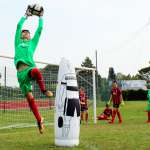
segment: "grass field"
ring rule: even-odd
[[[93,125],[92,120],[92,110],[89,111],[91,120],[88,126],[81,124],[80,145],[77,147],[72,148],[68,148],[58,147],[54,146],[54,134],[53,125],[49,125],[46,129],[44,134],[40,135],[35,127],[28,128],[14,129],[16,128],[10,129],[6,129],[0,130],[0,150],[68,150],[66,149],[75,150],[150,150],[150,141],[149,143],[150,135],[150,124],[145,123],[147,116],[146,112],[144,112],[147,103],[144,101],[135,102],[127,102],[125,106],[121,110],[123,118],[123,124],[118,124],[117,119],[114,125],[109,124],[105,121],[99,121],[97,125]],[[101,112],[103,108],[104,104],[100,103],[97,112]],[[51,111],[50,116],[52,119],[53,111]],[[0,125],[1,123],[1,118],[0,119]]]

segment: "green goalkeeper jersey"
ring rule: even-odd
[[[26,18],[24,17],[22,17],[19,22],[17,26],[17,28],[15,36],[15,53],[14,62],[17,69],[18,62],[22,62],[22,63],[26,64],[31,67],[35,67],[36,66],[33,59],[33,56],[39,40],[43,26],[43,19],[41,18],[39,18],[39,24],[34,36],[31,40],[25,40],[21,39],[21,32],[24,21],[25,23]]]
[[[148,102],[147,107],[147,111],[150,111],[150,89],[148,89],[147,98],[148,96]]]

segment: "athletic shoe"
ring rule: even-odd
[[[112,121],[107,122],[110,124],[111,124],[115,123]]]
[[[150,120],[147,120],[146,123],[150,123]]]
[[[37,122],[37,123],[39,130],[40,134],[44,134],[43,133],[45,127],[43,121],[44,119],[42,117],[41,122]]]
[[[122,124],[122,121],[117,122],[120,124]]]

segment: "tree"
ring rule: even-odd
[[[125,79],[125,75],[119,72],[119,73],[116,74],[117,81],[118,80],[124,80]]]
[[[0,72],[0,80],[2,76]],[[0,86],[1,88],[1,84],[0,82]]]
[[[92,91],[93,87],[91,86],[93,83],[93,81],[92,70],[81,70],[78,75],[78,81],[79,87],[82,86],[84,87],[88,95],[89,99],[92,99],[93,97],[93,89]],[[92,60],[88,57],[86,57],[82,63],[81,65],[82,67],[95,68],[92,62]],[[83,81],[80,79],[84,79],[84,83],[83,85]]]
[[[130,74],[126,75],[121,73],[117,73],[116,75],[116,79],[119,80],[141,80],[141,76],[139,74],[133,75],[131,76]]]
[[[82,67],[95,68],[95,67],[92,63],[91,59],[88,57],[86,57],[84,61],[83,61],[81,65]]]
[[[116,75],[113,67],[110,67],[109,69],[108,80],[111,81],[116,80]]]
[[[136,73],[138,74],[132,76],[132,80],[141,80],[143,78],[139,75],[141,74]]]
[[[110,92],[110,88],[109,83],[107,78],[101,78],[100,87],[100,91],[101,99],[104,101],[108,101],[109,100]]]

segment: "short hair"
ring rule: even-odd
[[[106,102],[106,107],[110,107],[109,106]]]
[[[20,32],[24,33],[22,32],[28,32],[30,35],[30,31],[26,29],[24,29]]]
[[[117,84],[117,81],[116,80],[112,80],[114,81],[112,82]]]
[[[79,87],[81,88],[79,89],[84,91],[85,90],[84,87]]]

